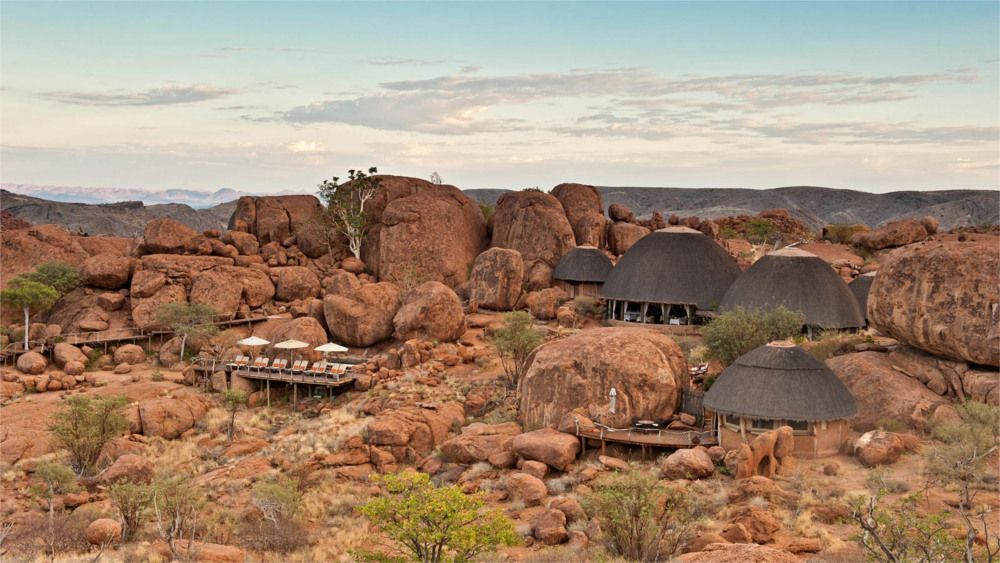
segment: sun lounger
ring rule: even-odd
[[[238,368],[240,366],[240,362],[244,359],[242,355],[237,355],[232,361],[227,364],[227,367],[234,369]]]
[[[270,371],[275,373],[279,373],[287,367],[287,360],[283,359],[275,359],[272,364],[268,369]]]
[[[265,357],[266,358],[260,358],[263,360],[257,365],[253,368],[259,373],[263,371],[267,371],[269,368],[270,359]]]
[[[308,366],[309,362],[306,360],[301,360],[294,362],[290,370],[287,370],[294,374],[299,374],[303,373]]]

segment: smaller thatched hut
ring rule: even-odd
[[[574,248],[564,254],[554,268],[552,276],[557,286],[561,287],[573,298],[580,296],[599,297],[605,281],[612,270],[613,265],[605,253],[593,246],[583,245]]]
[[[853,294],[858,303],[866,323],[868,322],[867,309],[867,301],[871,286],[877,272],[870,272],[859,276],[849,283],[848,287]]]
[[[754,263],[731,285],[720,303],[720,309],[725,310],[740,306],[749,309],[767,310],[781,306],[801,313],[805,318],[805,330],[811,337],[814,329],[856,329],[865,326],[863,314],[847,285],[832,267],[819,257],[797,248],[784,248],[770,253]]]
[[[837,454],[848,433],[847,420],[857,415],[857,405],[850,391],[824,363],[808,352],[790,342],[782,341],[761,346],[740,357],[718,377],[703,399],[704,408],[715,413],[719,444],[726,450],[734,449],[742,443],[751,443],[756,435],[788,425],[794,429],[794,455],[801,458],[816,458]]]

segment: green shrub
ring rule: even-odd
[[[727,225],[728,226],[722,226],[719,231],[719,239],[731,239],[738,238],[738,234],[736,230],[732,227]]]
[[[819,359],[824,361],[829,358],[853,352],[854,346],[864,341],[865,336],[857,334],[851,334],[846,332],[833,330],[824,330],[817,335],[814,345],[810,348],[811,353]]]
[[[861,225],[843,224],[836,224],[834,225],[827,226],[826,230],[829,237],[836,243],[845,245],[850,244],[851,237],[856,233],[868,230],[867,228]]]
[[[482,202],[479,202],[479,206],[485,220],[488,222],[493,215],[495,211],[495,204],[491,204]]]
[[[21,274],[20,277],[49,286],[56,290],[60,296],[67,294],[80,286],[81,282],[79,275],[76,268],[68,264],[59,262],[49,262],[41,265],[36,268],[34,272]]]
[[[746,223],[746,231],[747,240],[757,243],[767,242],[770,237],[778,231],[777,227],[771,222],[765,219],[754,219]]]
[[[528,355],[544,341],[543,334],[532,326],[532,318],[528,313],[521,311],[515,311],[504,315],[503,325],[494,331],[493,335],[488,339],[490,344],[494,346],[500,358],[507,379],[506,383],[509,388],[515,389],[520,378],[524,363]]]
[[[764,312],[757,309],[747,309],[737,306],[714,317],[701,331],[709,356],[720,360],[726,367],[739,357],[760,346],[772,341],[792,338],[800,333],[805,321],[804,316],[800,313],[792,311],[782,306]]]
[[[96,471],[99,458],[104,446],[128,428],[128,423],[123,413],[124,408],[128,403],[124,395],[88,397],[80,395],[73,395],[65,399],[65,408],[51,414],[52,423],[49,428],[54,444],[69,451],[72,464],[80,475],[91,475]]]

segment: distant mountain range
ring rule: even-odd
[[[46,186],[27,184],[0,184],[0,188],[15,193],[57,202],[94,204],[115,203],[127,201],[138,201],[147,205],[162,204],[181,204],[200,209],[211,207],[237,199],[243,195],[285,195],[296,192],[290,191],[252,194],[247,192],[241,192],[228,188],[218,190],[214,192],[178,189],[156,190],[137,188],[87,187]]]
[[[644,218],[659,210],[665,218],[676,213],[679,217],[696,216],[709,219],[740,214],[754,215],[767,209],[784,208],[811,229],[818,232],[824,225],[846,223],[877,227],[893,220],[930,215],[936,218],[943,230],[1000,222],[1000,190],[982,190],[907,191],[878,194],[851,190],[806,186],[765,189],[600,187],[605,206],[617,203],[632,209],[636,216]],[[506,190],[489,189],[479,190],[464,190],[472,199],[493,204]]]
[[[58,224],[74,232],[79,228],[91,236],[140,236],[146,224],[158,218],[169,217],[200,231],[208,229],[226,230],[228,222],[236,207],[236,199],[207,208],[196,209],[186,204],[176,203],[145,205],[140,201],[125,201],[114,203],[95,204],[54,201],[18,194],[2,189],[0,193],[0,210],[8,211],[32,224]]]

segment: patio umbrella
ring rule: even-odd
[[[332,353],[342,353],[348,351],[347,348],[338,344],[330,342],[330,343],[325,344],[315,347],[314,350],[315,351],[323,352],[325,356]]]
[[[248,346],[255,349],[257,347],[269,344],[270,341],[254,336],[253,336],[240,340],[237,342],[239,345]]]
[[[307,343],[301,341],[295,340],[287,340],[274,345],[274,348],[281,349],[286,349],[291,350],[305,348],[309,346]]]

